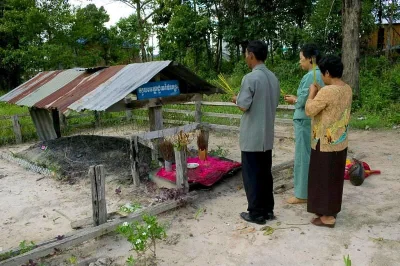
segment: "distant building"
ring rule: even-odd
[[[377,27],[375,31],[368,37],[368,48],[378,50],[385,50],[387,46],[388,38],[389,37],[391,42],[389,47],[397,49],[396,48],[400,49],[400,22],[397,22],[392,24],[392,36],[389,36],[389,28],[389,24],[385,23],[386,24],[382,24],[382,27]]]

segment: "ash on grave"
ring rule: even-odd
[[[27,149],[18,153],[17,156],[35,164],[42,166],[55,171],[57,175],[65,180],[74,181],[86,177],[90,166],[100,164],[104,165],[107,173],[121,179],[131,179],[130,158],[129,160],[130,148],[130,144],[129,139],[118,137],[90,135],[78,135],[40,142],[33,145]],[[140,155],[138,159],[139,169],[139,173],[141,177],[146,176],[151,169],[151,150],[139,143],[138,147]]]

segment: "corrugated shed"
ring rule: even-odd
[[[130,64],[125,67],[109,80],[100,85],[90,93],[87,94],[79,100],[69,106],[68,108],[76,111],[91,110],[104,111],[115,103],[125,98],[130,93],[149,81],[156,75],[169,65],[172,61],[162,61],[158,62],[149,62],[138,64]]]
[[[0,101],[2,101],[30,107],[34,107],[46,109],[56,109],[64,113],[70,110],[80,111],[84,110],[103,111],[120,101],[141,86],[149,81],[160,73],[163,80],[168,79],[178,79],[180,84],[181,93],[202,93],[209,94],[217,92],[217,88],[202,79],[186,68],[171,61],[156,61],[152,62],[115,66],[106,68],[74,69],[42,72],[36,76],[0,98]]]

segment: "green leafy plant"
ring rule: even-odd
[[[20,251],[19,255],[20,254],[22,254],[30,251],[36,247],[36,244],[32,241],[28,243],[26,240],[22,240],[24,241],[21,241],[19,245]]]
[[[128,242],[130,242],[134,251],[138,254],[136,260],[132,255],[126,261],[128,265],[135,265],[137,261],[141,261],[146,263],[146,257],[145,255],[148,250],[151,251],[153,259],[156,259],[156,246],[157,240],[161,240],[166,238],[165,226],[159,224],[156,216],[143,215],[142,220],[143,218],[143,223],[136,222],[130,223],[126,222],[121,225],[117,228],[117,232],[126,238]]]
[[[128,203],[124,205],[120,206],[119,210],[122,212],[127,213],[131,213],[135,212],[143,207],[139,203],[135,202],[137,203]]]
[[[76,265],[77,263],[77,257],[73,256],[72,256],[68,258],[68,264],[72,265]]]
[[[223,149],[221,145],[220,147],[218,144],[217,149],[214,149],[209,152],[209,153],[211,156],[224,157],[228,154],[227,150]]]
[[[346,256],[343,256],[344,261],[345,265],[346,266],[351,266],[352,265],[351,260],[348,254],[346,258]]]

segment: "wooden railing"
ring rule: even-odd
[[[109,121],[136,120],[145,121],[150,121],[148,116],[133,115],[131,110],[127,110],[124,115],[110,118],[101,118],[98,112],[74,114],[64,118],[61,123],[63,127],[73,128],[87,126],[99,127],[103,123]],[[163,108],[163,113],[170,113],[190,115],[194,117],[194,122],[200,123],[204,117],[225,118],[231,121],[236,120],[241,118],[241,114],[235,114],[215,112],[203,112],[200,106],[228,107],[235,107],[235,104],[227,102],[211,102],[204,101],[200,102],[189,102],[180,105],[185,106],[190,105],[195,106],[195,110],[174,109],[168,108]],[[0,116],[0,121],[9,120],[11,125],[1,126],[0,124],[0,131],[10,129],[13,131],[15,138],[15,143],[22,143],[23,139],[23,133],[21,129],[25,126],[20,123],[20,118],[30,117],[30,114],[17,114],[19,115],[6,116],[4,115]],[[218,131],[230,130],[231,131],[237,131],[240,129],[236,126],[217,124],[211,124],[211,129]],[[174,119],[162,119],[164,124],[183,125],[191,122],[188,121]],[[92,117],[94,121],[74,124],[69,124],[68,121],[75,118],[83,118],[85,117]],[[275,122],[278,124],[291,124],[293,119],[276,118]],[[294,106],[290,105],[279,105],[277,110],[294,110]]]

